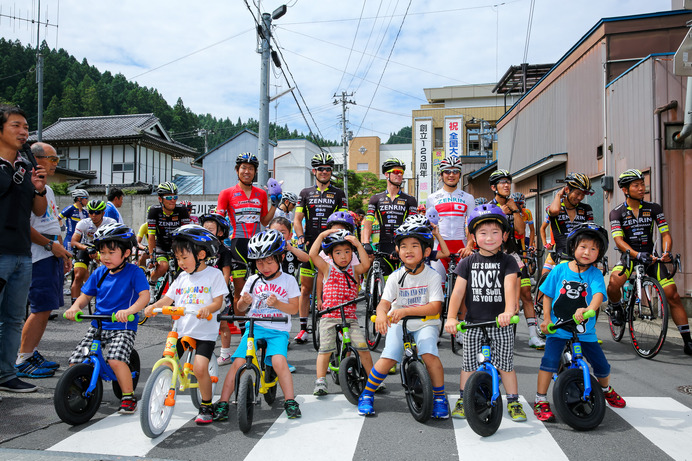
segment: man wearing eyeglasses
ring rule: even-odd
[[[326,230],[327,220],[332,213],[339,211],[348,211],[347,198],[343,190],[334,187],[331,183],[332,171],[335,164],[333,157],[330,153],[320,152],[311,159],[312,172],[316,180],[316,185],[304,189],[300,192],[298,204],[295,210],[294,221],[294,229],[299,245],[304,245],[305,251],[309,252],[311,246],[321,232]],[[299,303],[299,309],[300,331],[294,340],[298,343],[307,343],[307,326],[310,296],[312,292],[315,270],[312,260],[302,264],[300,269],[301,283],[301,293]],[[303,228],[303,218],[306,222]]]
[[[373,195],[370,199],[361,237],[361,241],[369,255],[373,253],[370,243],[370,238],[372,234],[373,224],[376,219],[380,225],[380,234],[379,251],[391,255],[382,266],[383,273],[387,277],[398,265],[398,259],[394,255],[396,254],[394,236],[395,231],[404,221],[409,216],[416,215],[418,205],[416,199],[401,190],[405,168],[404,162],[394,157],[385,161],[382,166],[382,172],[387,180],[387,187],[386,191]]]

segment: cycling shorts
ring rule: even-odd
[[[314,278],[316,274],[316,270],[314,265],[311,259],[307,261],[300,264],[300,277],[310,278]],[[309,254],[313,241],[305,241],[305,252]]]
[[[88,269],[89,264],[91,260],[88,250],[78,250],[73,254],[75,254],[74,259],[75,260],[74,265],[75,268],[79,268]]]
[[[520,272],[520,282],[521,280],[520,287],[522,288],[527,287],[531,288],[531,281],[530,276],[528,272],[528,266],[524,265]]]
[[[231,275],[233,279],[246,279],[248,268],[248,258],[247,260],[249,238],[236,238],[231,241],[232,264],[231,262]]]
[[[665,288],[670,285],[674,285],[675,283],[674,279],[670,278],[670,274],[665,265],[659,261],[657,261],[647,266],[645,271],[647,275],[657,279],[660,283],[662,288]],[[611,273],[619,274],[623,269],[625,265],[623,258],[613,267]],[[628,268],[624,272],[625,277],[629,278],[634,269],[635,261],[631,260]]]
[[[157,264],[163,262],[168,263],[170,258],[175,256],[169,253],[171,253],[171,249],[165,250],[164,248],[156,246],[153,257],[155,260]]]
[[[205,357],[210,361],[216,344],[215,341],[207,340],[195,340],[195,351],[196,355]],[[184,346],[179,338],[176,349],[178,353],[178,357],[181,358],[185,351]]]
[[[444,240],[451,254],[458,254],[465,246],[463,240]],[[448,271],[450,259],[448,258],[443,258],[438,260],[444,265],[445,274]],[[439,243],[436,247],[439,251]]]

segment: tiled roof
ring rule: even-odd
[[[159,121],[157,117],[151,114],[140,114],[111,116],[77,117],[61,118],[56,122],[45,129],[42,134],[44,139],[53,140],[92,139],[126,137],[139,135],[141,131],[149,128]]]
[[[173,178],[173,182],[178,186],[178,194],[183,195],[194,195],[203,194],[203,177],[196,175],[177,175]]]

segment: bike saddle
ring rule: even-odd
[[[265,349],[266,351],[267,345],[266,339],[257,339],[256,342],[257,348],[260,349]]]

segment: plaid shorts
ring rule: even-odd
[[[491,363],[499,370],[508,372],[513,370],[514,331],[511,325],[503,328],[489,327],[485,328],[491,341]],[[481,352],[482,328],[474,328],[468,330],[464,333],[463,344],[463,362],[462,367],[463,371],[470,372],[475,371],[480,364],[477,359],[478,354]]]
[[[131,330],[102,330],[102,348],[107,349],[106,359],[120,361],[129,364],[130,354],[134,347],[136,332]],[[78,345],[72,354],[69,361],[70,364],[77,364],[82,363],[87,356],[92,344],[96,328],[91,325],[85,336]],[[86,349],[87,355],[83,354]]]
[[[319,332],[320,342],[319,353],[322,354],[336,352],[336,347],[337,335],[335,326],[341,323],[341,318],[328,318],[326,317],[319,320]],[[351,340],[351,345],[357,350],[368,350],[366,341],[362,331],[359,326],[357,319],[346,319],[349,325],[349,333]]]

